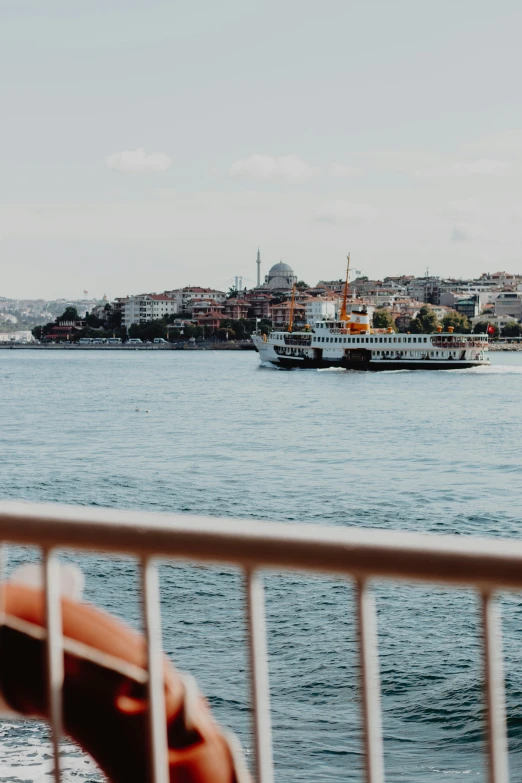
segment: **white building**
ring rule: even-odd
[[[495,315],[504,316],[511,316],[512,319],[521,320],[522,318],[522,292],[501,292],[495,301]]]
[[[165,294],[143,294],[129,297],[122,305],[122,323],[128,328],[135,323],[144,323],[149,321],[161,319],[162,317],[178,313],[178,305],[177,300]]]
[[[12,343],[34,343],[35,339],[31,331],[25,330],[19,330],[21,331],[7,332],[9,333],[0,332],[0,342],[5,343],[5,342]]]
[[[317,320],[334,319],[336,314],[336,302],[333,300],[324,299],[319,297],[316,297],[305,300],[303,303],[305,308],[305,322],[311,326],[313,326]]]
[[[188,286],[181,289],[176,289],[169,291],[165,291],[165,294],[177,302],[178,309],[177,312],[184,312],[191,313],[194,304],[204,300],[212,300],[220,304],[224,304],[228,295],[224,292],[213,289],[192,286]]]
[[[495,326],[501,329],[508,323],[514,321],[513,317],[506,315],[497,315],[486,313],[477,316],[470,319],[470,321],[473,327],[480,323],[487,323],[491,325]]]

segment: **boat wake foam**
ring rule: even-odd
[[[51,751],[50,744],[37,735],[46,730],[40,725],[36,724],[32,726],[27,724],[23,725],[23,740],[14,743],[11,734],[15,723],[8,722],[0,724],[0,735],[2,739],[2,752],[0,764],[0,780],[9,781],[13,783],[49,783],[52,777]],[[92,759],[71,743],[63,740],[61,747],[62,780],[66,783],[74,781],[89,783],[102,783],[104,778]]]

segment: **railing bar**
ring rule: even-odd
[[[473,584],[479,589],[522,589],[522,541],[479,538],[471,536],[445,536],[396,531],[311,525],[210,518],[53,505],[0,502],[0,538],[19,545],[39,543],[42,548],[58,547],[155,556],[233,564],[252,569],[259,568],[301,570],[346,574],[359,579],[391,579],[451,584]]]
[[[60,744],[63,722],[63,686],[64,678],[63,643],[60,578],[59,564],[52,550],[44,550],[43,557],[46,626],[47,638],[46,642],[47,658],[47,687],[49,711],[49,718],[53,756],[53,774],[55,783],[60,783],[61,779]]]
[[[356,586],[356,601],[362,699],[362,719],[365,771],[365,783],[384,783],[383,743],[382,738],[382,722],[380,698],[380,682],[377,641],[377,624],[375,602],[372,592],[365,581],[357,581]]]
[[[0,593],[0,623],[4,624],[5,606],[5,594],[3,589],[6,581],[7,581],[7,573],[8,551],[7,546],[4,542],[0,542],[0,585],[2,589]]]
[[[497,603],[491,593],[482,593],[483,649],[486,708],[487,752],[488,760],[488,777],[489,783],[508,783],[509,775],[506,711],[503,666],[502,639],[500,613]]]
[[[162,644],[160,602],[158,570],[156,564],[146,557],[142,560],[141,569],[143,608],[145,632],[147,647],[148,693],[149,708],[148,713],[148,724],[150,756],[151,780],[155,783],[168,783],[168,760],[164,673]]]
[[[261,576],[256,571],[246,570],[246,577],[247,618],[250,661],[251,690],[254,720],[254,731],[257,783],[273,783],[274,777],[273,768],[272,735],[270,711],[269,680],[263,582]]]

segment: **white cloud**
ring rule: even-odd
[[[370,221],[375,218],[375,211],[370,205],[362,203],[354,203],[341,200],[334,200],[336,201],[326,202],[319,206],[315,214],[315,220],[333,224],[346,223],[357,223]]]
[[[459,162],[421,169],[415,171],[415,175],[420,177],[441,178],[480,176],[505,176],[511,173],[510,168],[506,162],[484,158],[479,160],[466,162]]]
[[[297,156],[292,155],[275,157],[261,154],[255,154],[246,158],[238,160],[230,167],[229,174],[233,177],[246,177],[261,180],[281,179],[290,180],[303,180],[320,174],[321,168],[310,165]]]
[[[337,163],[333,163],[329,168],[329,172],[332,176],[339,177],[349,177],[357,175],[359,173],[357,169],[353,167],[346,165]]]
[[[474,220],[478,218],[480,210],[476,202],[472,199],[464,199],[460,200],[455,200],[448,202],[447,206],[441,210],[441,215],[454,221],[460,222],[465,221]]]
[[[472,199],[464,199],[460,200],[455,200],[448,203],[448,211],[452,214],[458,215],[467,214],[475,214],[478,210],[478,206],[476,201]]]
[[[455,223],[452,228],[451,237],[451,241],[460,242],[467,242],[473,240],[477,233],[480,233],[477,227],[470,224],[460,223]]]
[[[165,171],[172,165],[172,159],[164,153],[153,153],[147,154],[143,148],[137,148],[139,149],[120,152],[107,156],[106,161],[107,168],[118,170],[124,172],[160,172]]]

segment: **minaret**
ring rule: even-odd
[[[259,248],[258,249],[257,254],[257,258],[256,262],[257,266],[257,287],[259,288],[261,285],[261,260]]]

